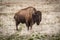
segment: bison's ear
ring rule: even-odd
[[[35,12],[39,15],[41,15],[41,11],[39,11]]]

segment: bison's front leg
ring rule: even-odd
[[[27,30],[29,30],[29,23],[30,22],[26,21]]]
[[[30,21],[30,30],[32,30],[33,20],[32,18]]]
[[[26,23],[27,29],[28,31],[29,29],[29,23]]]

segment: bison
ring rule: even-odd
[[[37,23],[35,24],[39,25],[42,19],[42,15],[41,11],[36,11],[36,13],[32,15],[34,23]]]
[[[19,23],[25,23],[27,27],[28,31],[30,29],[32,29],[32,25],[35,23],[37,23],[38,26],[41,20],[41,12],[39,11],[35,11],[37,10],[33,7],[28,7],[23,9],[22,9],[15,13],[14,17],[16,24],[16,30],[18,30],[18,27]],[[30,27],[30,28],[29,29],[29,27]]]

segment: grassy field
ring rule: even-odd
[[[34,0],[35,1],[31,0],[24,0],[26,1],[20,0],[14,0],[16,1],[12,0],[2,0],[1,2],[0,0],[1,5],[0,6],[0,40],[60,40],[60,1],[58,0],[43,0],[45,1],[42,0],[38,0],[40,1]],[[42,20],[39,26],[38,27],[35,23],[33,26],[33,27],[32,31],[27,31],[26,25],[24,24],[19,24],[18,28],[19,26],[19,31],[14,30],[16,29],[15,26],[14,14],[19,10],[25,8],[29,6],[32,6],[36,8],[38,10],[42,12]]]

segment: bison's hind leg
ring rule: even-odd
[[[16,20],[16,30],[18,30],[18,26],[20,22],[17,22]]]

